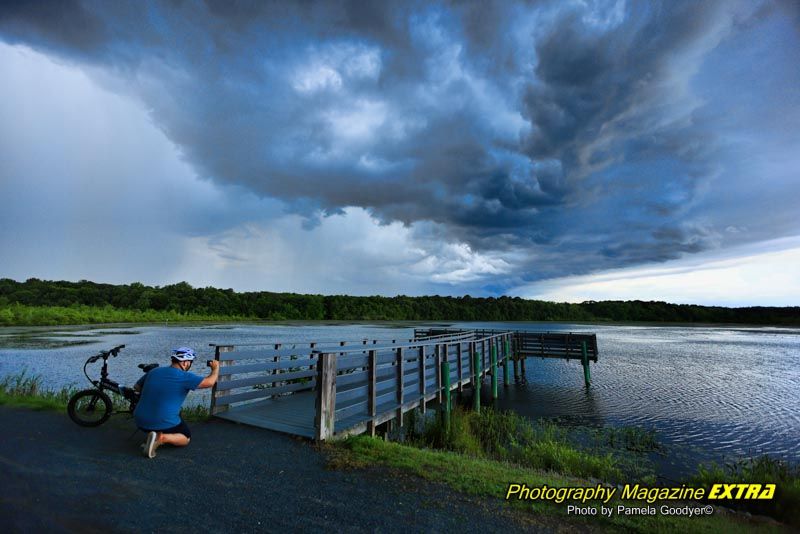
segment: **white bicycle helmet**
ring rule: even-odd
[[[195,358],[195,353],[193,349],[188,347],[181,347],[176,349],[172,349],[172,357],[179,361],[193,361]]]

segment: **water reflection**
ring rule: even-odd
[[[598,333],[599,362],[592,365],[592,386],[585,388],[580,362],[530,358],[526,363],[526,374],[507,388],[501,385],[497,408],[514,410],[532,419],[548,418],[576,425],[640,426],[655,431],[666,444],[701,450],[714,457],[769,453],[800,462],[800,331],[795,329],[582,325],[545,323],[461,323],[466,327]],[[0,330],[0,377],[24,370],[42,376],[46,387],[82,384],[81,364],[97,350],[124,343],[128,347],[110,363],[111,376],[124,383],[133,383],[140,373],[135,364],[142,362],[167,362],[170,347],[185,345],[198,349],[201,361],[214,355],[209,343],[233,344],[373,339],[401,339],[413,336],[413,325],[226,325],[222,326],[106,328],[98,329],[10,329]],[[77,341],[90,344],[53,347],[52,343],[66,344]],[[195,393],[189,401],[202,402],[208,398]],[[490,389],[485,385],[482,398],[490,400]],[[663,461],[674,461],[681,456],[676,452]],[[18,342],[28,334],[28,343]]]

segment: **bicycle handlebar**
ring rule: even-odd
[[[102,358],[105,359],[111,356],[116,357],[119,351],[126,346],[123,344],[111,349],[107,351],[102,351],[96,355],[89,358],[88,361],[89,363],[93,363],[97,361]]]

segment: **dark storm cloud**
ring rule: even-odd
[[[79,63],[108,69],[124,79],[127,89],[151,109],[153,118],[203,177],[219,183],[240,185],[262,196],[282,199],[290,211],[307,214],[311,227],[319,213],[338,213],[344,206],[363,206],[384,222],[440,222],[448,238],[463,240],[478,250],[528,249],[539,251],[517,276],[523,280],[671,259],[718,245],[713,212],[698,224],[687,220],[710,178],[719,172],[716,136],[695,118],[689,80],[705,55],[750,18],[763,16],[758,9],[729,2],[454,2],[167,2],[148,4],[73,2],[4,2],[0,8],[0,36],[9,42],[27,44]]]
[[[108,36],[104,23],[87,10],[79,0],[30,2],[23,0],[7,0],[0,7],[0,18],[4,32],[16,39],[25,40],[26,36],[41,36],[55,47],[63,47],[90,54],[104,43]]]

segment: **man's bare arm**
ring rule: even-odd
[[[218,379],[219,369],[219,361],[212,360],[210,364],[211,368],[211,373],[206,377],[202,380],[198,387],[199,389],[203,389],[212,387],[216,383]]]

